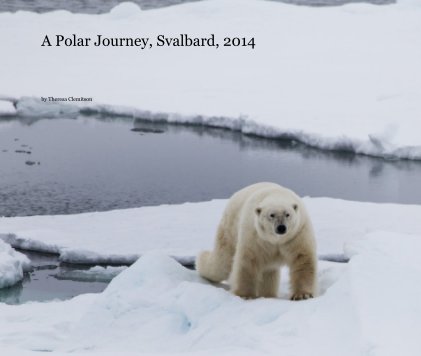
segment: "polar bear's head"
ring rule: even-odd
[[[270,200],[261,202],[255,209],[255,227],[259,236],[263,239],[272,243],[284,243],[292,239],[296,235],[301,223],[299,204],[296,202],[274,201]]]

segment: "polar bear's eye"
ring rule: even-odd
[[[272,212],[270,215],[270,218],[274,218],[275,216],[274,212],[273,214]]]
[[[291,216],[290,215],[289,213],[286,213],[286,216],[287,218]]]

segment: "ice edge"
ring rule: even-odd
[[[124,117],[152,122],[187,125],[227,129],[247,135],[272,139],[296,141],[313,148],[330,151],[338,151],[383,158],[389,160],[403,159],[408,160],[421,160],[421,146],[403,146],[395,147],[382,138],[370,133],[365,141],[347,136],[333,137],[326,137],[302,130],[282,129],[258,123],[244,114],[237,117],[217,116],[209,116],[197,114],[185,114],[145,110],[124,106],[100,104],[94,105],[78,105],[58,102],[45,104],[39,98],[29,97],[13,98],[0,96],[0,100],[12,102],[17,110],[17,117],[29,117],[33,118],[40,117],[50,118],[61,117],[74,117],[80,114],[89,115],[104,115]]]

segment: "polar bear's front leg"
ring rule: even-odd
[[[312,298],[316,295],[317,284],[316,279],[317,268],[316,264],[317,258],[311,254],[307,255],[299,254],[295,259],[290,266],[290,278],[292,294],[290,300],[300,300]]]
[[[234,263],[231,278],[231,289],[234,294],[241,297],[248,299],[257,298],[257,293],[258,271],[256,258],[252,254],[248,253],[239,248],[236,253],[234,259]]]
[[[258,286],[258,296],[266,298],[276,298],[278,295],[279,286],[280,280],[280,276],[279,269],[272,269],[263,272],[260,279]]]

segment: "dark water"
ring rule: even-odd
[[[93,266],[73,265],[60,263],[57,255],[21,250],[31,261],[33,270],[25,274],[23,280],[15,285],[7,288],[0,289],[0,303],[15,304],[20,304],[32,301],[44,302],[54,300],[65,300],[84,293],[99,293],[103,291],[111,280],[113,276],[107,275],[93,275],[92,273],[90,278],[82,277],[80,272],[88,269]],[[319,260],[341,263],[345,263],[349,260],[342,255],[325,255],[319,256]],[[182,264],[187,268],[194,269],[194,263]],[[113,273],[116,275],[122,271]]]
[[[125,118],[89,117],[80,116],[76,119],[0,119],[0,216],[17,216],[51,214],[65,214],[174,203],[201,201],[217,198],[227,198],[234,192],[244,186],[259,181],[273,181],[289,187],[302,196],[323,196],[363,201],[409,203],[421,204],[421,192],[418,188],[421,175],[421,162],[405,161],[390,161],[347,153],[320,151],[293,142],[256,138],[225,130],[198,127],[148,123]]]
[[[33,271],[26,273],[23,280],[12,287],[0,289],[0,302],[11,304],[19,304],[31,301],[47,301],[55,299],[69,299],[77,295],[84,293],[98,293],[103,291],[106,287],[108,283],[92,281],[85,282],[60,278],[61,275],[65,275],[68,271],[75,268],[71,266],[61,265],[58,260],[57,256],[26,251],[20,251],[27,255],[32,261]],[[79,270],[83,266],[77,266]]]
[[[41,13],[56,10],[67,10],[76,13],[85,13],[94,14],[107,13],[118,4],[125,1],[121,0],[35,0],[2,0],[0,3],[0,12],[14,12],[20,10],[31,11]],[[356,2],[362,2],[376,4],[387,4],[394,3],[394,0],[270,0],[293,4],[311,6],[334,6]],[[132,0],[130,1],[139,4],[141,8],[145,10],[169,6],[190,2],[195,2],[201,0]]]

